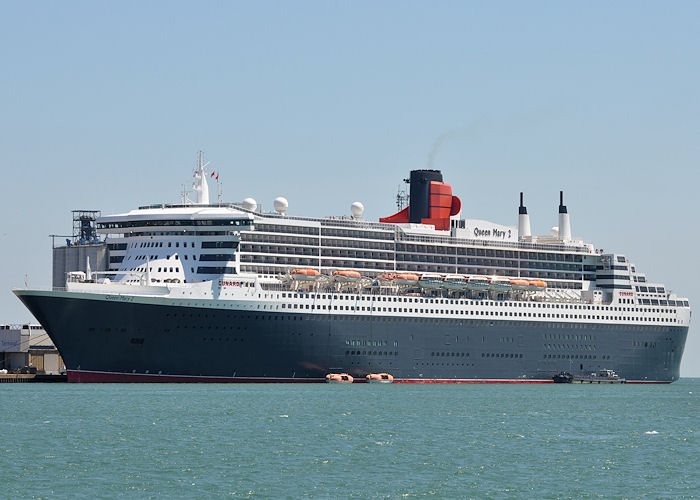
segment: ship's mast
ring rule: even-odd
[[[195,181],[193,184],[193,188],[197,194],[197,204],[207,205],[210,203],[209,198],[209,191],[204,168],[210,163],[203,163],[203,151],[198,151],[198,167],[194,174]]]
[[[409,196],[407,192],[405,187],[400,184],[398,187],[396,198],[396,202],[398,211],[400,211],[409,204]],[[410,184],[410,179],[404,179],[404,184]]]

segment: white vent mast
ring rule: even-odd
[[[520,201],[518,223],[518,238],[521,239],[525,237],[530,238],[531,236],[530,219],[526,208],[523,203],[523,192],[520,192]]]
[[[572,237],[571,234],[571,230],[570,219],[567,208],[564,204],[563,197],[563,191],[560,191],[560,200],[558,220],[559,224],[558,229],[558,233],[559,239],[565,242],[571,241]]]
[[[209,194],[209,190],[204,168],[211,162],[203,163],[203,155],[202,151],[198,151],[198,167],[194,174],[195,181],[193,184],[193,188],[197,195],[197,204],[207,205],[210,203]]]

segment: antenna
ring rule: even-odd
[[[211,163],[212,162],[209,162],[203,163],[203,151],[200,150],[198,153],[198,169],[201,171]]]
[[[190,203],[189,196],[190,192],[186,189],[186,186],[183,182],[182,187],[182,191],[180,192],[181,202],[184,206],[185,205]]]
[[[397,208],[399,211],[403,209],[408,204],[409,200],[409,196],[405,188],[401,185],[399,185],[397,191],[396,200]],[[404,179],[404,182],[408,181],[408,179]]]

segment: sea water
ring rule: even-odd
[[[431,385],[317,384],[271,385],[139,384],[0,384],[0,497],[5,498],[439,498],[626,498],[695,497],[700,495],[700,379],[683,379],[671,385],[558,385],[497,384]]]

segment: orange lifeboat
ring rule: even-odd
[[[354,270],[338,270],[333,272],[333,277],[335,281],[342,282],[355,282],[361,278],[361,274]]]
[[[532,290],[542,290],[547,287],[547,283],[541,280],[530,280],[528,281],[529,289]]]
[[[319,271],[309,268],[302,268],[300,269],[294,269],[290,271],[290,276],[292,280],[299,281],[314,281],[320,279],[321,275]]]
[[[394,282],[400,285],[416,285],[419,279],[418,275],[411,273],[399,273],[395,275]]]
[[[384,273],[386,274],[382,274],[377,277],[380,281],[394,281],[394,280],[396,277],[396,275],[392,273]]]
[[[382,373],[374,374],[376,373],[371,373],[366,376],[366,381],[369,383],[393,383],[393,375],[386,373]]]
[[[529,281],[525,279],[511,279],[510,282],[512,288],[516,290],[527,290],[529,286]]]
[[[346,373],[342,373],[338,374],[334,373],[326,374],[326,383],[352,383],[354,380],[352,376]]]

